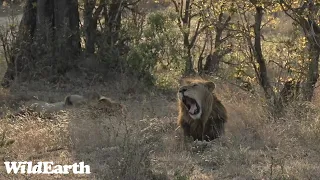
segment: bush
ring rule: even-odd
[[[151,13],[148,17],[143,30],[141,37],[137,36],[138,39],[134,40],[129,49],[130,49],[126,57],[126,61],[127,67],[131,73],[133,73],[139,77],[145,78],[154,83],[154,76],[156,71],[156,67],[165,68],[178,67],[182,59],[179,52],[181,52],[181,46],[179,44],[181,38],[178,31],[173,27],[175,27],[172,15],[168,10],[164,12],[157,12]]]

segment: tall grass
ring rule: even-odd
[[[29,175],[8,175],[1,172],[1,176],[7,179],[21,178],[40,179],[51,179],[55,178],[76,179],[80,178],[87,179],[316,179],[320,178],[319,136],[320,132],[319,113],[317,102],[306,104],[297,104],[287,107],[286,115],[280,119],[273,119],[264,108],[262,99],[222,82],[217,82],[216,94],[220,98],[227,108],[229,117],[225,136],[212,142],[191,142],[183,145],[180,129],[176,129],[176,119],[177,115],[175,97],[170,97],[154,90],[145,91],[142,85],[137,82],[125,78],[121,78],[106,85],[93,85],[91,88],[126,105],[126,111],[110,111],[104,108],[85,107],[69,109],[48,119],[42,119],[32,114],[12,119],[2,117],[0,121],[0,133],[6,131],[6,140],[14,140],[13,144],[0,148],[1,159],[11,161],[26,160],[41,161],[50,160],[56,163],[65,164],[83,161],[91,166],[92,174],[88,176],[67,175],[63,176]],[[65,96],[64,92],[57,91],[51,95],[57,99]],[[2,93],[2,99],[12,99],[13,95]],[[90,90],[74,87],[77,92]],[[125,95],[128,89],[132,87],[136,90]],[[37,91],[40,97],[46,91]],[[0,170],[4,173],[4,167],[0,164]]]

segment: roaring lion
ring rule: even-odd
[[[183,130],[185,136],[191,136],[195,140],[204,140],[209,141],[219,137],[224,133],[224,125],[227,120],[227,113],[225,108],[221,102],[212,91],[215,89],[215,84],[212,82],[204,80],[199,78],[200,79],[186,79],[182,80],[181,86],[178,92],[178,100],[179,114],[177,123]]]

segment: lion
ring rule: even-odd
[[[109,98],[103,96],[96,92],[87,93],[83,95],[73,94],[66,96],[63,101],[52,103],[47,102],[36,99],[29,101],[25,103],[24,108],[19,108],[17,112],[10,116],[14,117],[15,116],[24,114],[27,112],[32,112],[42,114],[46,116],[55,113],[74,107],[79,107],[83,105],[92,106],[96,108],[102,108],[100,107],[106,108],[111,110],[115,107],[122,107],[122,105],[116,102],[115,102]]]
[[[30,105],[28,105],[26,106],[28,110],[34,112],[44,114],[49,114],[58,112],[65,109],[65,102],[61,101],[62,102],[50,103],[42,101],[36,101],[38,102],[34,102]]]
[[[98,99],[98,103],[93,106],[93,108],[97,110],[101,110],[106,113],[111,114],[115,114],[113,115],[119,114],[119,113],[123,115],[127,111],[126,106],[120,103],[115,101],[110,98],[103,96],[102,96]]]
[[[64,102],[65,106],[78,106],[86,104],[88,101],[89,100],[85,97],[81,95],[75,94],[71,95],[66,96]]]
[[[65,105],[70,106],[78,106],[86,104],[88,105],[93,103],[101,106],[110,107],[117,106],[118,104],[118,103],[107,97],[103,96],[96,92],[87,93],[82,96],[83,95],[78,95],[76,94],[70,95],[65,98]]]
[[[78,106],[86,103],[87,99],[83,96],[75,94],[73,94],[65,97],[63,101],[56,102],[52,103],[40,100],[36,98],[33,99],[28,101],[24,104],[24,107],[20,107],[17,112],[12,115],[14,116],[21,115],[26,113],[27,112],[32,112],[41,114],[45,115],[49,115],[53,113],[57,113],[70,107],[74,106]],[[99,95],[94,95],[97,96]]]
[[[19,108],[18,112],[15,115],[23,114],[27,111],[33,112],[45,115],[48,115],[53,113],[57,113],[61,111],[67,109],[65,108],[73,106],[82,102],[82,99],[80,95],[69,95],[64,98],[64,101],[57,102],[51,103],[45,101],[37,100],[32,100],[25,103],[24,108]]]
[[[182,127],[185,137],[191,137],[195,140],[206,141],[210,141],[219,137],[224,134],[224,126],[227,121],[227,113],[225,107],[212,91],[215,89],[215,83],[198,78],[196,79],[191,79],[183,79],[180,87],[178,91],[178,106],[179,112],[178,119],[177,123],[179,127]]]

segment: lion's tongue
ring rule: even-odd
[[[197,110],[197,105],[195,104],[191,104],[190,106],[189,113],[192,114],[196,114]]]

